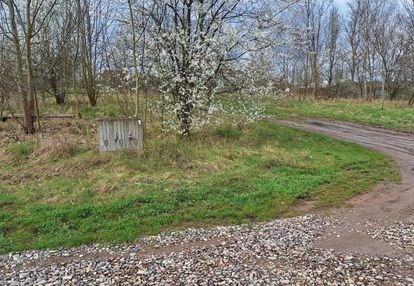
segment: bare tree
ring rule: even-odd
[[[320,67],[319,62],[322,48],[323,38],[323,27],[325,23],[327,10],[328,12],[332,1],[326,0],[307,0],[306,5],[306,18],[308,33],[308,48],[309,58],[311,73],[313,88],[313,95],[316,99],[318,96],[318,91],[320,79]]]
[[[36,87],[34,79],[33,56],[33,39],[37,37],[42,30],[57,2],[58,1],[32,0],[21,1],[9,0],[0,2],[1,8],[5,11],[7,8],[7,29],[1,28],[13,43],[15,56],[17,83],[18,91],[24,116],[23,129],[25,133],[30,134],[35,132],[34,121],[35,123],[35,109],[37,105]]]
[[[353,83],[356,78],[358,60],[358,56],[360,45],[360,27],[359,23],[361,20],[361,1],[355,0],[352,2],[347,2],[348,12],[344,21],[344,28],[346,36],[348,47],[350,51],[349,61],[348,62],[350,74],[350,78]]]
[[[329,90],[332,86],[334,81],[334,74],[338,59],[338,43],[341,29],[340,22],[340,18],[338,10],[334,5],[330,12],[329,17],[327,22],[326,35],[325,40],[326,38],[326,44],[325,48],[327,53],[328,60],[327,71],[327,83]]]
[[[45,24],[39,38],[41,43],[37,50],[39,66],[37,70],[37,78],[44,82],[43,88],[54,97],[58,105],[64,104],[70,79],[72,59],[72,52],[73,48],[72,41],[76,26],[75,11],[73,3],[67,2],[63,2],[56,6],[56,7]]]
[[[397,95],[403,88],[401,62],[407,53],[407,47],[405,39],[405,31],[402,30],[402,16],[394,10],[393,7],[384,7],[384,8],[374,28],[374,40],[381,63],[382,98],[385,99],[386,94],[391,99],[395,99]]]
[[[405,20],[406,24],[405,26],[405,30],[407,37],[406,43],[408,50],[408,55],[404,58],[404,62],[406,63],[404,71],[411,85],[413,85],[414,81],[414,67],[413,69],[414,63],[414,0],[403,0],[403,6],[405,14]],[[414,106],[414,92],[412,89],[408,97],[408,103],[410,106]]]
[[[3,113],[7,106],[10,95],[12,91],[13,84],[14,82],[13,77],[11,72],[14,68],[12,63],[10,51],[9,52],[8,47],[7,40],[4,34],[0,33],[0,63],[1,61],[0,69],[0,121],[3,117]],[[0,25],[2,25],[1,21]]]
[[[103,0],[77,0],[76,4],[77,10],[77,37],[76,41],[79,46],[79,52],[83,83],[88,99],[90,106],[96,106],[99,95],[99,91],[97,87],[97,79],[104,63],[103,54],[108,42],[109,30],[113,26],[110,21],[112,10],[111,12],[112,4]]]

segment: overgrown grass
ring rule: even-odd
[[[73,147],[63,148],[56,144],[34,143],[29,152],[14,149],[19,147],[7,147],[7,152],[26,155],[26,160],[16,160],[14,156],[0,158],[0,253],[29,249],[67,247],[96,242],[129,242],[142,235],[158,233],[163,230],[180,229],[191,226],[203,226],[240,223],[267,220],[293,213],[294,206],[303,199],[315,200],[318,207],[340,206],[347,199],[370,189],[382,180],[396,180],[398,176],[385,156],[352,144],[340,142],[325,137],[264,122],[260,122],[242,130],[227,126],[201,132],[186,139],[172,135],[153,136],[144,151],[132,153],[99,154],[93,142],[94,134],[88,133],[91,128],[73,120],[66,129],[82,138],[86,136],[90,141],[80,144],[61,140]]]
[[[381,109],[381,103],[379,100],[374,102],[369,102],[358,100],[323,100],[319,101],[311,100],[299,101],[295,99],[273,102],[268,106],[267,113],[285,118],[287,114],[297,114],[312,117],[333,119],[347,121],[384,127],[397,130],[414,133],[414,108],[408,107],[406,102],[392,101],[394,102],[386,101],[384,110]]]

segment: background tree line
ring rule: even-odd
[[[33,134],[39,114],[39,99],[52,95],[59,106],[70,100],[75,103],[75,114],[80,115],[80,105],[86,100],[91,107],[99,105],[99,98],[107,93],[116,94],[117,100],[125,115],[140,117],[146,122],[152,109],[161,114],[164,123],[177,129],[183,135],[216,119],[214,115],[223,111],[222,102],[216,99],[225,92],[238,104],[232,104],[231,112],[240,113],[251,120],[263,110],[256,98],[263,95],[296,93],[301,99],[307,96],[332,98],[346,96],[373,99],[381,95],[390,99],[404,98],[414,105],[413,84],[414,78],[413,63],[414,1],[410,0],[399,2],[388,0],[349,0],[347,8],[339,10],[330,0],[137,0],[80,0],[72,1],[50,0],[0,0],[0,111],[13,110],[9,105],[18,103],[24,118],[22,124],[24,132]]]
[[[370,100],[381,96],[392,100],[402,97],[408,99],[410,105],[414,105],[413,86],[413,41],[412,37],[414,4],[412,0],[395,1],[383,0],[349,0],[344,8],[340,10],[329,1],[319,0],[310,0],[305,3],[304,11],[298,16],[297,24],[308,31],[304,36],[304,45],[299,48],[295,47],[288,54],[289,68],[287,72],[292,86],[299,87],[299,96],[312,95],[316,98],[321,97],[335,98],[340,96],[345,97],[362,98]]]

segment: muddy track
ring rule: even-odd
[[[355,198],[350,201],[353,209],[345,208],[332,211],[334,216],[340,221],[340,228],[328,229],[327,234],[317,242],[317,247],[333,249],[343,252],[355,252],[376,255],[385,255],[401,257],[414,254],[367,236],[368,229],[383,227],[399,222],[414,222],[414,135],[387,130],[379,128],[335,121],[315,120],[309,119],[299,122],[272,120],[272,122],[282,125],[309,131],[329,136],[333,138],[358,144],[384,153],[392,158],[396,162],[396,166],[401,172],[401,182],[397,184],[388,183],[379,185],[374,191]]]

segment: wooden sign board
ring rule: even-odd
[[[106,119],[98,120],[99,142],[99,148],[100,152],[107,152],[127,150],[140,150],[144,147],[143,132],[143,128],[140,120],[136,118],[120,118],[116,119]]]

